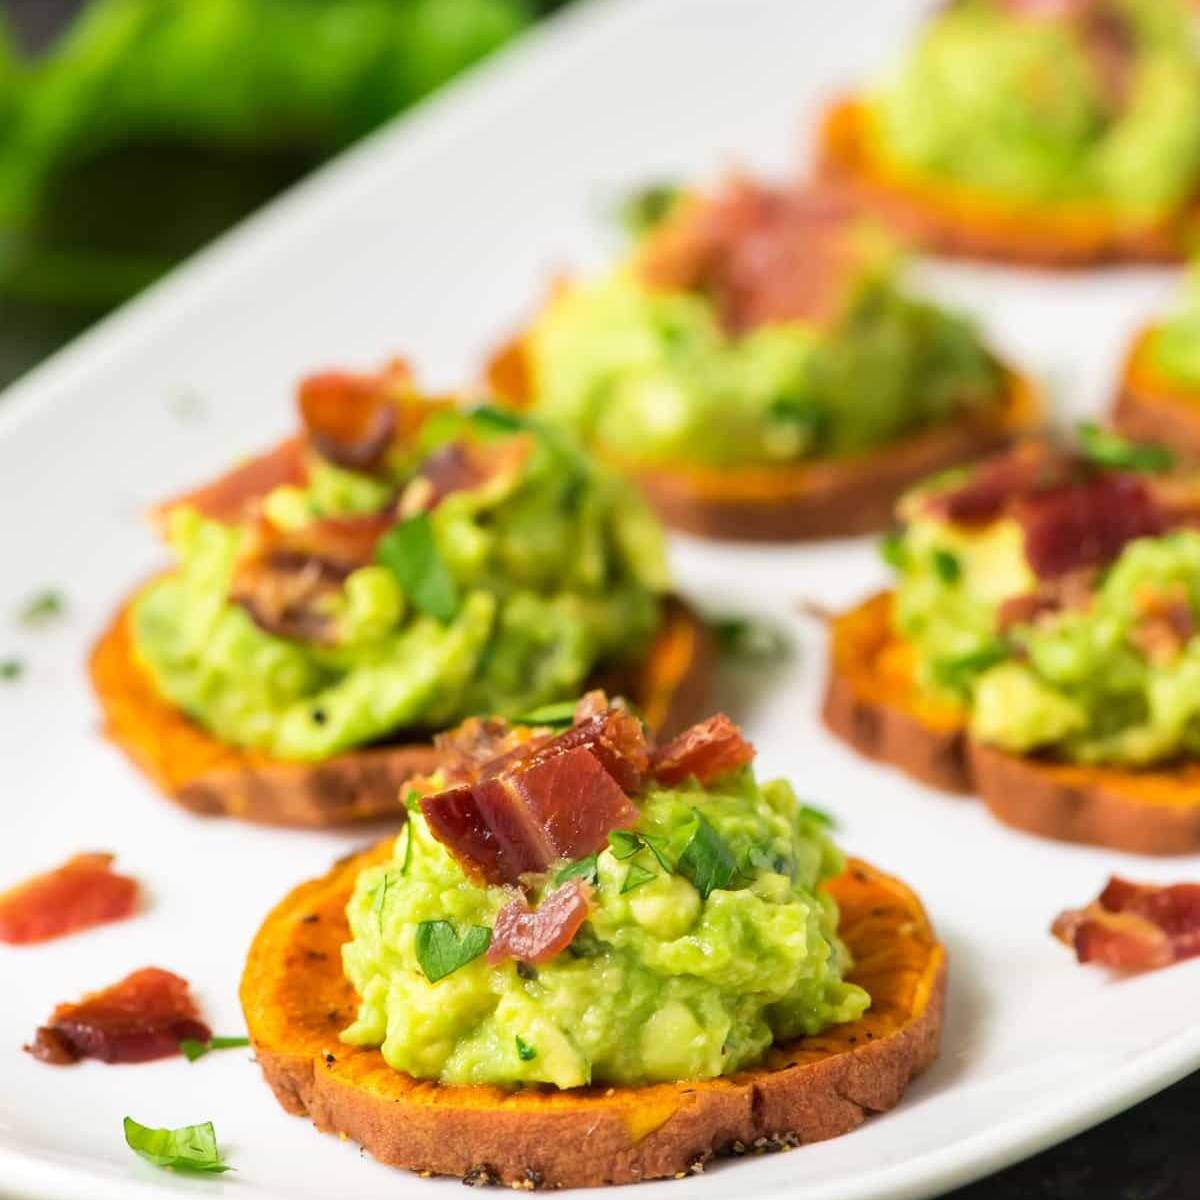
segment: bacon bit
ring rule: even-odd
[[[1112,876],[1099,898],[1080,910],[1068,910],[1058,916],[1051,928],[1055,937],[1074,950],[1079,963],[1097,963],[1121,970],[1146,970],[1166,966],[1200,954],[1200,884],[1189,883],[1166,886],[1138,884]]]
[[[1005,633],[1016,625],[1036,623],[1042,618],[1073,610],[1084,611],[1091,605],[1099,572],[1093,568],[1085,568],[1040,583],[1035,591],[1010,598],[1001,604],[997,613],[997,628],[1000,633]]]
[[[494,966],[506,958],[537,965],[547,961],[566,949],[587,917],[590,908],[591,888],[581,880],[574,879],[550,893],[535,910],[531,911],[523,893],[515,896],[497,915],[486,960]]]
[[[642,245],[639,272],[647,286],[658,289],[703,291],[712,297],[722,324],[730,333],[743,333],[769,323],[801,320],[829,324],[841,315],[850,285],[864,263],[864,249],[853,219],[856,214],[845,193],[831,188],[779,189],[736,175],[713,197],[685,205]]]
[[[754,746],[744,739],[738,726],[723,714],[718,714],[685,731],[656,751],[652,760],[652,772],[656,781],[669,787],[692,777],[702,783],[749,764],[755,756]]]
[[[170,972],[152,966],[135,971],[121,981],[101,991],[85,995],[79,1003],[58,1005],[47,1024],[39,1028],[32,1044],[25,1049],[39,1060],[60,1066],[88,1056],[109,1063],[142,1062],[177,1054],[181,1040],[208,1041],[212,1032],[201,1019],[185,980]]]
[[[1020,444],[1012,450],[993,457],[976,467],[962,486],[928,496],[923,503],[927,510],[948,520],[965,524],[986,523],[1001,517],[1017,498],[1080,478],[1080,464],[1048,443],[1032,441]]]
[[[162,524],[173,509],[185,507],[193,507],[207,518],[229,524],[237,523],[254,511],[260,500],[276,488],[285,485],[302,486],[307,478],[304,446],[301,438],[289,438],[270,450],[233,469],[209,484],[172,498],[156,506],[150,513],[157,524]]]
[[[297,395],[298,409],[309,439],[318,453],[331,462],[347,468],[368,471],[380,466],[398,431],[397,401],[412,391],[412,373],[407,363],[398,359],[389,363],[379,372],[370,374],[330,371],[314,374],[301,381]]]
[[[0,941],[16,945],[42,942],[84,930],[100,924],[128,918],[135,912],[139,889],[136,880],[113,872],[114,855],[105,853],[85,853],[74,856],[60,867],[32,878],[0,895]]]
[[[1142,587],[1134,596],[1134,605],[1139,617],[1129,632],[1129,642],[1154,666],[1167,666],[1175,660],[1196,632],[1196,625],[1186,587],[1179,582],[1167,588]]]
[[[533,448],[532,438],[522,435],[487,444],[461,440],[447,444],[430,456],[422,465],[419,473],[408,486],[401,501],[401,513],[407,517],[434,508],[450,495],[460,491],[478,489],[502,477],[515,477],[523,468]]]
[[[525,756],[520,753],[527,747],[531,750],[549,739],[546,735],[537,736],[526,726],[513,726],[499,718],[470,717],[452,730],[436,734],[433,739],[442,773],[450,783],[470,783],[480,778],[484,768],[514,754],[514,764]]]

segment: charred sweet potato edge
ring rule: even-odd
[[[912,171],[882,155],[872,133],[869,109],[859,98],[841,98],[827,110],[817,139],[817,175],[849,186],[866,206],[922,247],[938,253],[1044,267],[1088,267],[1108,263],[1155,263],[1183,261],[1188,251],[1189,231],[1195,228],[1200,211],[1195,199],[1169,218],[1151,222],[1128,221],[1102,202],[1079,202],[1048,205],[1001,199],[970,187]]]
[[[868,990],[873,1005],[862,1019],[772,1050],[763,1066],[729,1078],[632,1088],[588,1088],[568,1091],[449,1086],[417,1080],[388,1066],[378,1050],[343,1046],[337,1035],[354,1016],[358,999],[341,972],[340,948],[349,936],[344,908],[361,868],[388,857],[391,845],[386,842],[293,891],[268,917],[251,946],[240,989],[249,1034],[266,1079],[287,1112],[309,1115],[319,1129],[354,1139],[383,1162],[419,1171],[519,1186],[578,1186],[630,1182],[694,1171],[713,1155],[780,1148],[839,1135],[898,1102],[910,1079],[931,1063],[938,1051],[945,985],[945,955],[916,896],[903,884],[856,860],[827,886],[841,908],[840,931],[856,961],[850,978]]]
[[[1000,821],[1038,835],[1148,854],[1180,854],[1200,851],[1200,762],[1140,771],[1078,765],[1006,753],[968,738],[961,710],[926,700],[914,685],[912,650],[892,629],[892,594],[882,593],[833,619],[830,632],[830,664],[823,713],[826,726],[862,754],[894,765],[920,781],[951,791],[977,793]]]

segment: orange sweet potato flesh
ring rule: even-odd
[[[291,1113],[310,1116],[317,1128],[358,1141],[381,1162],[420,1171],[517,1186],[586,1186],[667,1177],[694,1170],[712,1156],[755,1147],[777,1149],[840,1135],[897,1104],[910,1080],[937,1057],[945,986],[945,955],[916,896],[901,883],[857,861],[828,886],[841,908],[840,929],[857,962],[850,977],[869,991],[873,1004],[863,1019],[772,1050],[762,1066],[726,1079],[630,1088],[591,1088],[563,1091],[453,1086],[419,1081],[388,1066],[378,1050],[344,1046],[337,1034],[355,1015],[357,998],[341,973],[340,947],[349,937],[344,909],[360,868],[389,854],[386,843],[297,888],[268,917],[251,947],[241,986],[241,999],[256,1056],[279,1101]]]
[[[1008,825],[1048,838],[1086,843],[1145,854],[1180,854],[1200,852],[1200,763],[1184,763],[1146,771],[1087,766],[1007,753],[967,737],[961,710],[928,701],[914,684],[912,649],[892,631],[892,594],[881,593],[832,620],[830,664],[823,713],[827,727],[862,754],[890,763],[923,782],[951,791],[978,793],[994,816]]]
[[[1006,368],[1003,400],[995,409],[915,431],[881,447],[847,458],[739,468],[670,464],[648,466],[601,452],[609,463],[635,480],[663,521],[673,529],[721,540],[796,541],[859,535],[884,530],[892,521],[895,502],[910,486],[935,472],[988,455],[1035,431],[1042,422],[1041,402],[1031,382]],[[531,404],[533,382],[521,336],[500,347],[488,366],[488,383],[494,395],[515,407],[524,408]]]
[[[1052,205],[998,198],[967,186],[914,171],[881,155],[874,141],[868,108],[853,96],[836,103],[827,111],[818,136],[817,175],[847,185],[868,208],[914,243],[933,252],[952,256],[1054,268],[1083,268],[1112,263],[1169,263],[1185,260],[1200,217],[1200,209],[1195,199],[1168,218],[1151,221],[1129,219],[1101,202],[1071,202]]]
[[[208,816],[225,815],[265,824],[295,827],[328,827],[402,816],[399,800],[403,783],[436,767],[434,746],[423,740],[381,745],[345,753],[318,763],[287,762],[223,743],[162,698],[135,654],[131,626],[131,600],[122,606],[91,652],[90,673],[103,716],[104,732],[167,796],[193,812]],[[633,668],[597,681],[615,694],[625,694],[638,706],[652,728],[668,736],[698,719],[705,711],[715,652],[709,631],[697,615],[674,597],[665,606],[663,625],[643,661]]]
[[[1152,351],[1155,328],[1145,328],[1137,335],[1132,344],[1124,366],[1113,412],[1113,424],[1119,432],[1135,440],[1166,444],[1184,458],[1193,462],[1200,461],[1200,392],[1168,378],[1156,366]]]

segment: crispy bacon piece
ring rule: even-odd
[[[997,612],[997,628],[1002,634],[1017,625],[1037,622],[1040,618],[1071,610],[1084,610],[1090,605],[1095,589],[1098,573],[1095,568],[1086,568],[1040,582],[1035,591],[1009,598],[1001,604]]]
[[[479,779],[485,768],[509,758],[514,765],[534,749],[549,740],[547,735],[536,736],[528,727],[511,725],[502,719],[493,717],[470,717],[452,730],[435,734],[434,743],[438,753],[441,771],[449,783],[469,783]]]
[[[307,481],[304,442],[299,438],[289,438],[270,450],[253,458],[223,475],[211,483],[163,502],[152,510],[154,520],[161,523],[172,509],[185,506],[193,507],[208,518],[230,524],[238,523],[254,511],[259,501],[277,487],[286,485],[301,486]]]
[[[1130,641],[1146,660],[1157,666],[1167,666],[1176,659],[1196,632],[1196,626],[1187,589],[1182,583],[1166,588],[1143,587],[1133,598],[1138,616],[1129,634]]]
[[[488,962],[494,965],[508,958],[534,964],[544,963],[566,949],[587,917],[590,905],[591,888],[579,879],[573,879],[546,896],[536,910],[531,910],[523,893],[517,894],[497,915],[487,956]]]
[[[604,847],[609,831],[634,825],[637,810],[591,748],[581,744],[520,765],[503,774],[486,777],[421,799],[420,804],[433,835],[449,848],[469,876],[491,883],[516,884],[524,873],[542,871],[558,859],[579,859]]]
[[[1049,489],[1017,500],[1012,513],[1024,530],[1026,557],[1036,576],[1049,579],[1086,567],[1103,565],[1115,558],[1128,542],[1140,537],[1164,533],[1167,523],[1164,514],[1144,480],[1135,475],[1116,472],[1100,472],[1086,480]]]
[[[1165,966],[1200,954],[1200,884],[1188,883],[1167,886],[1135,883],[1112,876],[1099,898],[1080,910],[1068,910],[1058,916],[1052,927],[1053,935],[1074,950],[1079,963],[1094,962],[1121,970],[1145,970]]]
[[[0,943],[27,944],[49,940],[131,916],[136,909],[139,889],[136,880],[112,871],[114,855],[105,853],[86,853],[76,855],[54,870],[35,876],[0,895]]]
[[[212,1036],[209,1027],[201,1020],[185,979],[163,969],[151,967],[138,970],[104,990],[85,995],[79,1003],[58,1005],[47,1024],[39,1028],[27,1051],[42,1061],[62,1066],[88,1056],[110,1063],[143,1062],[176,1054],[183,1039],[206,1041]]]
[[[522,470],[533,447],[532,438],[519,436],[484,444],[463,440],[451,442],[434,452],[421,466],[419,472],[406,488],[401,500],[400,511],[402,516],[408,517],[434,508],[449,496],[459,491],[479,489],[504,476],[513,477]]]
[[[639,268],[642,279],[652,288],[703,291],[713,298],[721,322],[730,333],[743,333],[767,323],[802,320],[828,324],[840,317],[849,289],[864,264],[864,244],[855,227],[855,210],[844,193],[828,188],[778,189],[736,175],[713,197],[684,206],[677,218],[668,221],[643,245]]]
[[[376,373],[362,374],[340,371],[328,371],[315,374],[303,379],[298,387],[297,403],[308,438],[319,453],[331,462],[350,469],[369,471],[380,466],[398,431],[398,400],[411,390],[412,375],[406,362],[396,359]]]
[[[1003,515],[1012,503],[1022,496],[1050,487],[1060,486],[1079,477],[1079,464],[1048,443],[1031,441],[990,459],[976,467],[961,486],[932,494],[924,501],[928,510],[951,521],[967,524],[989,522]]]
[[[676,785],[691,776],[704,784],[718,776],[745,766],[753,760],[755,753],[753,745],[744,739],[738,726],[723,714],[717,714],[685,731],[657,750],[652,757],[651,770],[656,781],[667,786]]]

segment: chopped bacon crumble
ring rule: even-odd
[[[1126,971],[1148,970],[1166,966],[1200,954],[1200,883],[1168,885],[1139,884],[1113,876],[1097,899],[1081,909],[1064,911],[1053,923],[1052,934],[1074,951],[1079,963],[1095,963]]]
[[[671,786],[693,777],[703,784],[717,777],[745,766],[753,760],[755,752],[754,746],[743,738],[738,727],[725,714],[717,714],[685,731],[656,751],[652,761],[653,776],[658,783]]]
[[[567,948],[586,919],[590,908],[591,888],[576,878],[549,893],[535,910],[531,910],[523,893],[518,893],[497,915],[487,956],[488,963],[495,965],[507,958],[536,965],[546,962]]]
[[[138,1063],[178,1054],[181,1040],[209,1041],[211,1030],[200,1018],[186,980],[166,970],[150,967],[138,970],[106,989],[85,995],[78,1003],[58,1005],[47,1024],[39,1028],[27,1051],[42,1062],[63,1066],[87,1057],[110,1063]]]
[[[133,878],[116,873],[112,868],[115,856],[105,853],[82,853],[74,856],[57,869],[35,876],[0,895],[0,942],[17,945],[42,942],[132,916],[138,904],[139,885]]]

